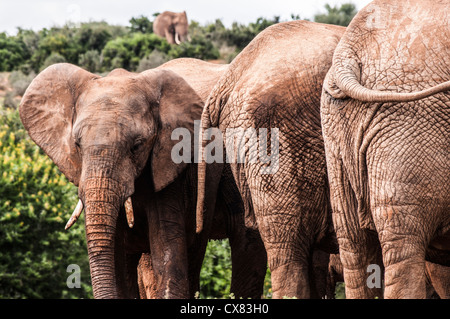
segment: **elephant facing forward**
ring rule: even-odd
[[[67,227],[76,220],[84,206],[87,244],[94,298],[138,298],[137,266],[143,253],[151,257],[154,298],[192,298],[199,289],[199,274],[208,238],[219,236],[211,233],[216,211],[221,210],[222,226],[228,227],[223,237],[229,237],[237,267],[235,290],[236,295],[255,298],[261,295],[266,265],[264,248],[257,234],[246,232],[242,219],[242,201],[232,178],[224,179],[227,174],[221,163],[207,166],[211,177],[208,182],[207,210],[212,217],[206,220],[204,231],[200,234],[195,233],[196,164],[174,161],[171,152],[176,141],[171,138],[175,128],[185,128],[194,136],[194,120],[200,120],[204,96],[208,90],[208,80],[213,82],[227,66],[213,66],[205,61],[183,60],[169,64],[179,72],[185,72],[186,80],[167,66],[135,74],[119,68],[103,78],[70,64],[55,64],[42,71],[29,86],[20,105],[21,119],[31,138],[44,150],[71,182],[78,186],[79,203]],[[196,73],[203,74],[199,80]],[[244,236],[238,239],[233,236]]]
[[[165,11],[156,17],[153,23],[153,32],[157,35],[161,37],[166,38],[170,44],[181,44],[182,42],[189,41],[190,38],[188,32],[189,26],[186,12],[177,13],[168,11]]]

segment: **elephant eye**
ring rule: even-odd
[[[136,153],[142,146],[143,145],[143,141],[142,140],[138,140],[138,142],[137,140],[133,146],[132,145],[131,151],[132,153]]]

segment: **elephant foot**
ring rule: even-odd
[[[308,272],[308,266],[297,263],[292,262],[278,267],[275,269],[271,270],[271,276],[273,295],[273,299],[293,298],[306,299],[310,298],[310,292]]]
[[[409,259],[386,266],[385,275],[385,288],[384,295],[386,299],[426,299],[426,286],[425,263],[423,259],[417,258],[409,258]]]

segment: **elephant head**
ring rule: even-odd
[[[184,12],[174,15],[172,22],[174,27],[175,37],[175,43],[178,44],[189,40],[188,28],[189,26],[186,12],[184,10]]]
[[[30,136],[48,155],[71,182],[78,186],[79,203],[75,214],[79,214],[84,207],[85,212],[87,244],[93,288],[94,298],[115,298],[119,296],[115,284],[114,254],[115,236],[119,215],[126,211],[129,225],[133,223],[131,196],[134,192],[134,182],[146,166],[151,174],[155,192],[161,190],[175,179],[185,169],[186,163],[175,164],[171,159],[171,151],[175,141],[171,141],[171,132],[177,127],[184,127],[193,132],[194,120],[200,118],[202,107],[201,99],[181,77],[168,70],[149,70],[139,74],[130,73],[124,70],[115,70],[103,78],[73,65],[64,63],[50,66],[39,74],[30,85],[23,97],[20,107],[21,119]]]

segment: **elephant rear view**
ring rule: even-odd
[[[332,230],[324,149],[320,121],[320,98],[323,80],[331,64],[334,49],[344,31],[344,27],[301,21],[294,21],[274,25],[264,30],[235,58],[210,94],[202,115],[202,129],[206,131],[212,127],[218,127],[222,132],[235,178],[247,207],[253,207],[254,214],[246,212],[246,224],[259,230],[266,249],[271,275],[274,298],[293,297],[308,298],[317,296],[312,280],[313,251],[328,238],[332,238]],[[204,185],[199,185],[198,220],[202,221]],[[199,183],[205,182],[206,163],[199,164]],[[209,161],[211,147],[204,138],[203,146],[206,156],[201,158]]]
[[[183,42],[191,40],[188,33],[189,26],[186,11],[179,13],[169,11],[165,11],[156,17],[153,23],[153,32],[157,35],[161,37],[166,38],[170,44],[180,44]]]
[[[450,62],[450,18],[448,1],[410,0],[395,2],[384,0],[377,0],[362,9],[351,22],[335,51],[332,66],[325,79],[321,105],[321,112],[334,221],[338,239],[348,298],[371,298],[372,292],[366,283],[368,275],[367,268],[376,262],[374,243],[381,248],[385,275],[384,297],[389,298],[424,298],[426,294],[426,259],[449,267],[450,233]]]

